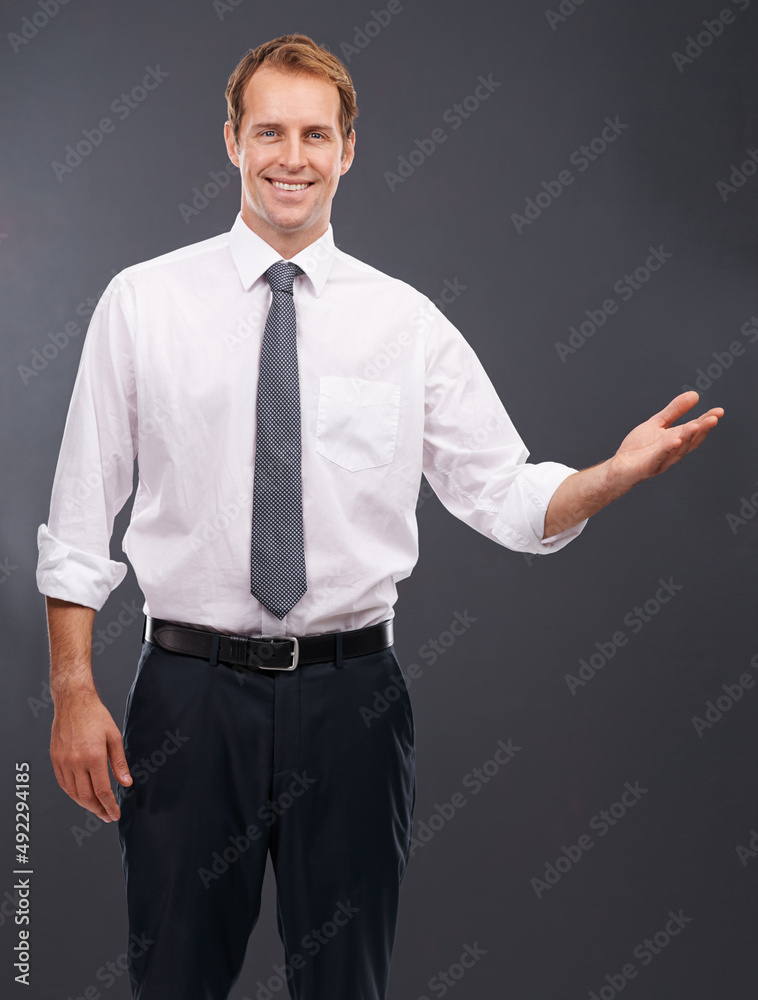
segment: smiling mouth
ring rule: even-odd
[[[313,182],[301,182],[289,183],[277,181],[270,178],[265,179],[274,186],[277,190],[288,191],[302,191],[313,185]]]

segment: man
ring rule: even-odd
[[[138,1000],[225,998],[236,980],[258,912],[266,857],[270,850],[277,881],[277,921],[286,952],[282,974],[296,1000],[367,1000],[386,996],[400,885],[408,859],[415,792],[413,715],[391,640],[396,581],[409,575],[418,555],[415,508],[422,471],[450,512],[508,549],[537,553],[556,551],[578,536],[592,514],[639,482],[667,469],[702,442],[724,411],[719,407],[674,428],[698,399],[686,392],[629,434],[611,459],[579,472],[558,463],[527,464],[528,453],[472,348],[426,296],[335,248],[329,219],[338,181],[354,161],[357,106],[350,76],[339,60],[304,35],[289,35],[250,50],[230,77],[225,138],[230,160],[241,169],[241,211],[230,232],[128,268],[113,279],[92,317],[73,394],[54,483],[49,522],[39,526],[38,587],[47,597],[54,717],[50,754],[58,781],[73,799],[105,821],[119,821],[131,930],[152,942],[129,964],[133,991]],[[133,458],[139,454],[139,484],[124,545],[145,595],[146,630],[121,732],[97,695],[90,669],[93,618],[127,570],[108,556],[114,516],[131,495]],[[367,710],[391,683],[399,695],[379,718]],[[119,784],[117,802],[110,788],[107,760]]]

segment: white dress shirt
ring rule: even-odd
[[[48,523],[39,525],[37,583],[41,593],[100,610],[127,573],[127,564],[109,558],[114,518],[132,493],[134,458],[138,455],[139,483],[123,545],[145,598],[145,614],[240,635],[305,635],[360,628],[393,617],[397,581],[408,577],[418,558],[416,506],[423,472],[443,505],[458,518],[500,545],[524,553],[553,553],[580,534],[587,521],[543,541],[544,516],[552,493],[575,469],[555,462],[526,463],[529,454],[472,347],[429,298],[408,284],[364,263],[335,247],[332,228],[291,259],[306,272],[294,281],[301,397],[303,508],[307,592],[281,621],[250,594],[251,529],[258,367],[271,293],[264,271],[282,257],[237,216],[231,231],[127,268],[112,279],[91,317],[72,394],[53,485]]]

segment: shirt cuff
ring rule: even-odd
[[[579,470],[554,462],[545,462],[536,464],[525,464],[520,471],[509,493],[506,512],[502,510],[493,528],[493,533],[502,543],[515,550],[537,554],[546,554],[558,551],[582,533],[589,519],[585,519],[573,526],[543,540],[544,523],[548,505],[552,496],[562,482]],[[516,530],[513,525],[518,525],[522,530]]]
[[[37,540],[39,555],[36,576],[38,590],[44,595],[90,607],[97,611],[101,609],[113,589],[121,583],[127,572],[127,565],[66,544],[52,535],[46,523],[38,526]]]

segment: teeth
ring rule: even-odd
[[[295,184],[286,184],[275,181],[272,181],[273,185],[278,188],[284,190],[303,190],[309,186],[307,183]]]

